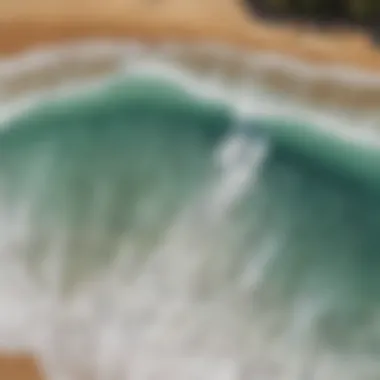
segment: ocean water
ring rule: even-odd
[[[0,221],[1,225],[0,342],[3,347],[28,347],[40,358],[49,379],[147,380],[152,379],[179,380],[201,379],[224,380],[372,380],[380,378],[380,150],[376,139],[359,140],[316,125],[315,119],[281,118],[271,113],[238,113],[230,101],[196,94],[180,80],[155,74],[143,73],[115,76],[95,88],[38,103],[29,110],[3,120],[0,138]]]

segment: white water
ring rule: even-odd
[[[72,299],[63,301],[59,292],[63,256],[66,240],[63,230],[52,230],[50,237],[51,247],[49,260],[40,264],[50,286],[46,288],[31,281],[29,268],[23,257],[24,246],[33,231],[30,210],[35,199],[33,194],[15,209],[4,203],[0,213],[1,268],[0,285],[0,344],[8,349],[28,347],[39,355],[50,379],[146,380],[150,379],[181,380],[294,380],[371,379],[369,372],[380,373],[361,357],[356,363],[344,364],[345,358],[327,352],[319,353],[317,348],[305,343],[309,327],[322,305],[301,298],[293,319],[295,328],[290,328],[275,341],[268,340],[267,332],[272,321],[263,321],[250,306],[255,289],[259,288],[267,267],[276,257],[282,236],[269,236],[264,245],[259,247],[252,260],[236,272],[231,273],[231,268],[236,268],[236,258],[228,254],[234,238],[229,221],[229,212],[256,180],[269,148],[264,141],[260,144],[244,141],[236,134],[222,145],[214,158],[221,170],[219,175],[194,202],[187,205],[146,262],[141,263],[138,250],[130,239],[119,244],[120,255],[103,274],[77,288]],[[245,90],[246,94],[235,88],[225,99],[235,99],[257,115],[279,112],[290,116],[300,109],[288,102],[269,101],[266,92]],[[4,84],[0,89],[4,102],[0,112],[5,119],[23,106],[52,95],[52,87],[33,89],[20,93],[9,103],[8,90]],[[206,95],[222,96],[218,74],[205,90]],[[346,116],[332,117],[328,111],[318,119],[324,126],[326,120],[341,128]],[[5,66],[0,76],[4,82],[15,74],[13,65]],[[133,69],[122,59],[108,73]],[[56,84],[65,93],[66,78]],[[308,111],[304,114],[317,120],[316,111]],[[35,190],[36,194],[43,188],[42,178]],[[134,57],[140,57],[141,51],[134,46]],[[375,117],[367,119],[368,125],[377,121]],[[26,61],[18,73],[31,63]],[[354,135],[363,137],[363,130]],[[144,62],[151,63],[149,54]],[[124,50],[119,48],[120,55],[124,56]],[[365,143],[374,143],[370,137]]]

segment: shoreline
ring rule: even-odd
[[[253,23],[247,28],[240,28],[226,27],[222,25],[205,25],[199,24],[195,26],[172,22],[167,23],[132,20],[131,22],[107,20],[45,21],[28,21],[0,22],[0,33],[4,36],[13,36],[6,39],[0,39],[0,57],[12,55],[19,52],[53,44],[70,42],[82,39],[97,38],[111,38],[116,39],[137,38],[145,42],[157,43],[163,41],[174,40],[180,43],[188,43],[207,42],[225,44],[243,49],[249,52],[272,52],[288,58],[294,58],[311,64],[324,65],[337,65],[378,74],[380,73],[380,48],[374,48],[368,36],[346,32],[316,32],[312,30],[292,30],[290,27],[257,23]]]
[[[327,29],[323,31],[310,27],[273,23],[257,19],[245,12],[241,4],[233,0],[210,0],[206,1],[194,0],[192,4],[188,4],[183,0],[152,1],[110,0],[105,4],[104,0],[88,0],[79,5],[72,0],[65,0],[66,6],[58,6],[43,0],[34,0],[26,7],[14,0],[15,5],[0,5],[0,37],[0,52],[0,57],[39,47],[45,45],[98,37],[107,38],[138,38],[147,42],[157,42],[171,40],[179,42],[213,42],[231,45],[249,51],[272,52],[311,63],[323,65],[341,65],[374,73],[380,73],[380,47],[375,47],[369,35],[363,33],[340,29],[335,30]]]

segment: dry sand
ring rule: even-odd
[[[134,36],[148,40],[205,41],[213,41],[231,44],[262,51],[274,51],[301,58],[304,60],[329,64],[342,64],[380,73],[380,49],[376,51],[366,36],[348,31],[322,32],[306,28],[271,25],[252,20],[244,11],[237,0],[68,0],[1,0],[0,5],[0,52],[3,56],[41,45],[90,37],[117,37]],[[0,380],[39,380],[38,371],[33,360],[25,356],[16,357],[2,355],[0,359]]]

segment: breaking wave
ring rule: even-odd
[[[177,80],[140,74],[122,77],[87,93],[45,103],[4,122],[0,140],[1,305],[0,344],[11,346],[16,332],[38,354],[51,379],[152,379],[224,379],[291,380],[374,379],[380,376],[379,273],[380,232],[379,151],[377,146],[346,139],[305,122],[237,114],[228,102],[197,96]],[[21,331],[21,316],[26,321]]]

